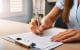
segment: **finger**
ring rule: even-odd
[[[36,29],[36,26],[31,23],[33,22],[30,22],[29,25],[30,29]]]
[[[34,19],[33,17],[31,20],[32,23],[32,21],[36,21],[35,17]]]
[[[71,31],[73,32],[69,32],[68,34],[62,36],[57,39],[56,40],[56,41],[60,41],[71,37],[75,35],[76,35],[76,31]]]
[[[32,32],[36,32],[36,28],[37,30],[36,26],[32,25],[31,21],[29,24],[30,29]]]
[[[66,34],[68,34],[66,33],[70,31],[69,30],[65,30],[67,31],[62,32],[55,36],[52,37],[54,38],[58,38]]]
[[[37,26],[37,20],[35,19],[31,19],[31,24],[35,26]]]
[[[61,33],[57,35],[52,37],[52,38],[50,39],[55,40],[63,36],[64,35],[68,34],[70,32],[74,30],[70,29],[69,30],[62,32]]]
[[[32,19],[30,23],[29,23],[31,31],[38,35],[39,34],[40,34],[39,28],[37,27],[37,23],[36,19]]]
[[[41,24],[39,28],[39,29],[41,32],[47,29],[48,29],[50,28],[46,26],[48,25],[42,24]]]
[[[66,42],[71,42],[77,40],[76,38],[78,37],[74,35],[74,36],[71,37],[63,40],[61,42],[65,43]]]
[[[36,31],[36,27],[32,25],[30,27],[31,31],[35,33]]]
[[[37,29],[37,31],[36,35],[39,35],[40,36],[44,34]]]
[[[36,34],[39,35],[37,34],[41,34],[40,33],[39,29],[35,26],[30,24],[30,30]]]
[[[45,30],[45,27],[42,23],[42,26],[41,24],[39,28],[40,32],[44,32],[42,31]]]

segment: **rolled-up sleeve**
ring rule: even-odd
[[[63,10],[64,8],[64,0],[57,0],[55,7],[56,5],[59,9]]]

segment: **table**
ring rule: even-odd
[[[0,36],[3,36],[16,33],[21,33],[31,31],[29,29],[29,25],[25,23],[16,22],[12,21],[4,20],[0,20]],[[12,43],[3,39],[0,38],[0,50],[29,50],[27,48],[20,46],[14,43]],[[80,42],[76,43],[66,43],[54,49],[55,50],[80,50]]]
[[[27,30],[27,25],[29,24],[23,23],[22,23],[14,21],[4,20],[0,19],[0,36],[5,35],[16,33],[22,33],[27,32],[28,28]]]

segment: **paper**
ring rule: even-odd
[[[25,45],[29,45],[31,43],[35,43],[37,45],[34,47],[39,48],[43,50],[49,50],[58,46],[64,43],[58,42],[52,42],[50,38],[53,36],[57,35],[58,34],[63,31],[66,31],[64,29],[54,28],[50,29],[49,29],[43,32],[44,34],[44,35],[40,37],[41,36],[38,36],[31,32],[19,34],[9,35],[7,37],[12,39],[16,41]],[[16,40],[16,38],[21,38],[23,40]]]

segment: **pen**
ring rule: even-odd
[[[38,16],[37,21],[37,26],[39,29],[40,23],[40,18]]]
[[[37,21],[37,28],[39,29],[40,26],[40,18],[38,16]],[[40,35],[40,33],[37,34]],[[38,29],[38,33],[39,31]]]
[[[40,21],[41,19],[38,15],[38,8],[36,8],[36,14],[35,12],[36,17],[35,15],[37,22],[37,28],[41,27],[40,26]],[[36,33],[39,35],[40,35],[40,33]],[[38,32],[40,31],[38,30],[37,30]]]

